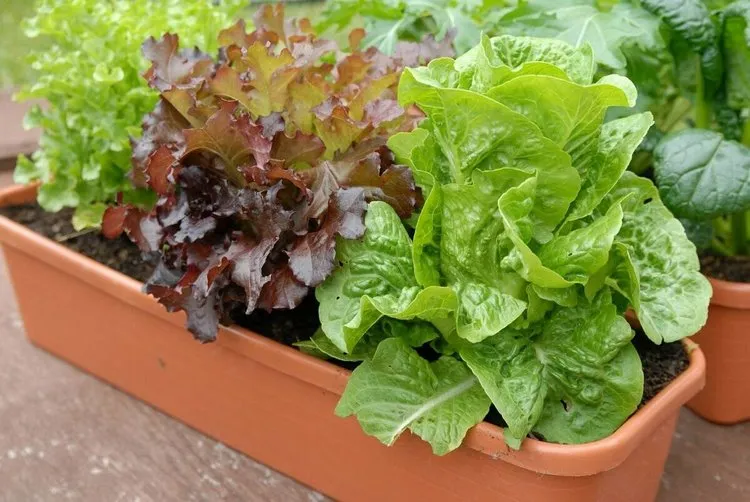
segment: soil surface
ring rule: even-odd
[[[701,265],[701,271],[706,275],[713,278],[727,281],[745,283],[750,283],[750,256],[720,256],[708,254],[703,254],[700,259]]]
[[[640,406],[644,405],[654,397],[678,376],[689,367],[689,358],[681,342],[667,343],[657,345],[650,341],[641,330],[637,330],[633,342],[643,364],[644,376],[644,394]]]
[[[0,213],[47,237],[60,242],[67,247],[138,280],[145,281],[151,274],[154,264],[150,262],[144,262],[144,258],[135,245],[125,238],[110,240],[95,231],[77,235],[70,222],[72,211],[66,210],[56,213],[47,213],[36,205],[25,205],[0,209]],[[287,345],[310,338],[320,326],[318,315],[318,303],[312,294],[298,308],[290,311],[274,311],[270,313],[260,310],[249,315],[239,312],[232,314],[233,320],[239,325]],[[644,405],[687,368],[689,364],[688,356],[680,342],[658,345],[654,344],[639,330],[633,342],[643,362],[644,374],[644,395],[640,406]],[[506,425],[493,405],[485,420],[500,426]],[[352,369],[352,363],[340,363],[343,368]],[[747,270],[750,280],[750,263]]]
[[[124,236],[117,239],[108,239],[102,235],[95,229],[91,231],[76,232],[73,227],[71,221],[73,210],[67,209],[54,213],[44,211],[36,203],[19,206],[0,208],[1,214],[71,249],[124,274],[141,281],[147,280],[153,271],[154,263],[145,258],[137,247]]]
[[[320,325],[318,314],[318,303],[313,294],[309,294],[305,300],[296,308],[292,310],[276,310],[269,313],[260,309],[256,310],[249,316],[242,313],[234,313],[231,318],[239,325],[286,345],[292,345],[297,342],[310,339]]]

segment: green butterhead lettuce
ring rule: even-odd
[[[458,60],[439,58],[426,67],[405,70],[398,90],[402,106],[416,104],[427,116],[415,131],[395,135],[388,142],[398,161],[409,165],[427,197],[411,237],[393,209],[382,203],[369,204],[364,240],[341,242],[336,251],[340,268],[316,291],[323,327],[308,347],[340,359],[364,361],[352,376],[337,413],[357,416],[365,431],[389,445],[407,427],[430,443],[437,454],[456,448],[467,429],[481,420],[482,398],[489,399],[507,423],[506,442],[516,448],[531,431],[551,442],[582,443],[604,438],[616,430],[633,412],[641,400],[644,376],[620,299],[626,298],[641,320],[646,334],[656,343],[679,340],[697,331],[705,321],[710,287],[699,271],[695,250],[678,221],[664,207],[652,183],[625,172],[632,154],[654,121],[647,112],[605,122],[608,109],[634,106],[637,96],[632,82],[619,75],[606,76],[595,81],[591,48],[585,45],[577,49],[558,41],[508,36],[486,39]],[[388,318],[401,324],[386,337],[379,326]],[[433,338],[424,335],[425,324],[434,326]],[[421,356],[436,351],[432,364]],[[448,420],[448,407],[456,413]]]

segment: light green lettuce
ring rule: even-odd
[[[468,428],[482,420],[480,411],[489,399],[507,423],[506,442],[516,448],[531,431],[551,442],[580,443],[602,439],[616,430],[636,409],[642,397],[643,375],[640,360],[631,342],[634,333],[623,317],[625,298],[638,315],[647,335],[656,343],[675,341],[695,333],[705,321],[710,288],[699,271],[695,250],[676,219],[664,207],[652,183],[625,172],[632,154],[654,121],[648,112],[605,122],[608,109],[634,106],[637,95],[631,81],[615,74],[595,81],[590,47],[575,48],[558,41],[508,36],[487,39],[457,60],[442,58],[423,68],[405,70],[398,90],[401,105],[418,105],[427,116],[416,130],[391,137],[389,144],[398,161],[409,165],[427,197],[411,236],[390,205],[370,203],[364,240],[340,242],[336,251],[340,268],[316,290],[323,329],[305,347],[339,359],[363,361],[352,377],[337,412],[356,415],[364,430],[389,445],[407,427],[431,443],[436,454],[456,448]],[[380,325],[388,318],[400,326],[385,336]],[[436,361],[431,363],[421,356],[432,353]],[[435,327],[426,337],[425,325]]]

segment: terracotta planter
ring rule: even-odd
[[[501,428],[484,422],[470,431],[463,447],[442,458],[433,456],[427,444],[405,433],[391,449],[364,435],[354,419],[337,419],[332,412],[350,373],[241,328],[222,328],[217,343],[199,346],[183,328],[183,315],[168,314],[153,299],[141,293],[139,283],[66,249],[6,219],[0,217],[0,237],[28,335],[32,342],[199,430],[268,465],[339,500],[375,501],[392,500],[425,500],[438,501],[497,500],[539,502],[650,501],[655,499],[680,407],[702,387],[704,379],[704,359],[700,350],[692,350],[689,368],[610,437],[592,444],[565,446],[526,439],[520,452],[507,449]],[[0,204],[18,203],[31,197],[32,190],[13,188],[0,193]]]
[[[695,337],[708,361],[705,389],[688,403],[689,407],[702,417],[710,421],[722,424],[731,424],[750,419],[750,284],[734,283],[710,278],[713,289],[707,324]]]

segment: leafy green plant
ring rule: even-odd
[[[426,36],[434,36],[437,41],[445,40],[452,44],[458,54],[462,54],[477,43],[489,12],[506,2],[495,0],[329,0],[317,28],[324,31],[333,28],[341,29],[363,19],[367,36],[364,44],[374,46],[386,54],[395,54],[401,41],[421,42]]]
[[[633,332],[622,314],[628,305],[636,312],[646,334],[655,343],[676,341],[697,331],[706,320],[710,286],[700,273],[695,249],[680,224],[663,205],[652,182],[626,171],[630,158],[653,122],[650,112],[640,113],[605,122],[605,115],[611,107],[633,107],[637,90],[627,78],[610,74],[594,82],[595,60],[589,45],[576,48],[557,40],[502,36],[483,41],[458,59],[440,58],[421,68],[405,70],[397,94],[402,105],[416,104],[427,116],[415,131],[395,135],[387,142],[399,161],[409,165],[427,198],[410,235],[400,217],[385,203],[371,202],[365,220],[366,232],[362,241],[340,241],[335,252],[339,267],[315,292],[320,304],[321,330],[302,348],[329,357],[362,362],[352,376],[336,410],[340,416],[356,415],[364,431],[389,445],[407,428],[430,443],[438,455],[457,449],[468,429],[483,419],[492,403],[506,421],[505,440],[516,449],[530,432],[551,442],[580,443],[607,437],[637,408],[642,396],[643,376],[640,360],[631,343]]]
[[[153,194],[147,190],[133,190],[127,177],[130,167],[131,146],[128,137],[138,135],[140,119],[155,106],[159,94],[150,89],[140,75],[147,67],[140,55],[140,46],[147,37],[170,30],[188,33],[188,44],[197,44],[211,51],[216,50],[215,35],[221,27],[226,26],[245,4],[245,0],[200,1],[164,0],[126,2],[114,0],[38,0],[36,15],[25,22],[25,31],[28,37],[44,37],[45,45],[29,55],[29,63],[39,76],[36,82],[23,88],[17,95],[18,100],[41,99],[46,105],[32,109],[26,119],[27,126],[43,128],[40,149],[29,158],[19,158],[14,180],[20,183],[42,181],[37,201],[47,211],[58,211],[65,207],[76,207],[73,223],[77,229],[99,225],[106,204],[113,201],[121,191],[126,200],[143,205],[153,202]]]
[[[747,118],[750,103],[750,2],[745,0],[733,2],[713,12],[696,0],[692,9],[677,9],[674,2],[650,0],[644,4],[662,17],[670,28],[694,47],[701,41],[698,52],[690,59],[683,54],[674,53],[675,61],[686,60],[694,69],[683,80],[693,83],[691,96],[694,109],[692,128],[673,131],[662,139],[654,151],[653,160],[654,175],[665,203],[674,214],[681,218],[698,245],[715,253],[726,255],[747,255],[750,251],[748,212],[750,208],[750,123]]]
[[[719,255],[748,254],[750,247],[747,212],[750,208],[750,191],[747,181],[750,176],[750,126],[746,126],[750,101],[750,29],[750,1],[658,0],[595,2],[589,0],[535,1],[523,2],[498,17],[494,27],[495,32],[554,37],[580,46],[590,43],[600,69],[626,74],[637,86],[639,94],[638,110],[649,110],[655,115],[655,125],[635,156],[631,168],[638,173],[652,171],[667,208],[681,219],[696,244]]]
[[[217,60],[195,49],[179,49],[178,36],[169,34],[144,43],[144,56],[153,63],[145,75],[151,87],[160,92],[160,101],[143,122],[143,136],[134,143],[133,179],[138,187],[151,188],[160,198],[150,212],[125,203],[106,209],[102,231],[111,238],[125,232],[145,252],[156,253],[160,264],[145,288],[170,311],[185,310],[188,329],[203,343],[216,339],[219,321],[230,322],[230,314],[237,309],[249,314],[256,309],[293,309],[333,271],[336,238],[357,239],[364,233],[363,219],[367,200],[387,201],[402,218],[408,218],[421,198],[408,167],[395,164],[393,155],[386,147],[387,138],[399,131],[413,129],[416,117],[397,105],[394,92],[404,62],[383,55],[374,49],[358,50],[359,32],[352,33],[350,52],[342,53],[333,41],[315,38],[307,20],[285,21],[283,5],[265,6],[256,13],[254,31],[247,33],[243,20],[218,34],[221,49]]]

